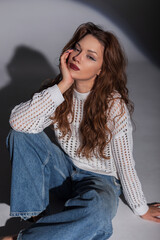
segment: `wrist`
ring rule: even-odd
[[[63,94],[71,87],[62,80],[59,84],[56,85],[59,87],[59,88],[62,94]]]

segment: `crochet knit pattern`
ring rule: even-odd
[[[110,143],[106,147],[104,152],[108,159],[97,158],[93,155],[89,160],[83,156],[78,156],[76,152],[80,144],[79,133],[79,126],[83,116],[83,107],[86,99],[90,92],[86,93],[80,93],[74,90],[73,99],[73,105],[74,119],[71,125],[71,132],[72,130],[71,138],[68,133],[65,137],[58,139],[62,134],[58,127],[57,123],[54,124],[55,133],[60,144],[64,151],[68,154],[75,165],[80,168],[89,171],[95,172],[101,174],[114,176],[120,180],[125,198],[131,208],[136,215],[142,215],[147,212],[148,208],[142,189],[140,182],[135,169],[135,162],[133,156],[132,126],[129,113],[126,104],[120,99],[121,95],[116,91],[114,93],[113,98],[109,103],[109,110],[107,114],[108,118],[107,126],[111,129],[113,137]],[[64,99],[57,85],[46,89],[39,93],[35,93],[32,99],[24,103],[21,103],[12,110],[10,118],[10,126],[17,131],[29,133],[38,133],[43,131],[47,127],[52,124],[51,116],[54,116],[54,112],[59,105],[64,101]]]

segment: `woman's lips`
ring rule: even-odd
[[[75,64],[71,63],[70,64],[70,68],[76,71],[79,71],[80,70]]]

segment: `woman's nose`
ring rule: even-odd
[[[73,57],[73,60],[79,62],[80,62],[81,58],[81,52],[76,53]]]

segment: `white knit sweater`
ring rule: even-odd
[[[80,93],[74,90],[73,99],[74,120],[71,125],[72,134],[70,138],[68,134],[63,138],[59,139],[59,143],[64,150],[70,157],[75,165],[80,168],[85,170],[107,175],[115,176],[118,179],[120,179],[125,198],[131,208],[136,215],[144,215],[148,210],[148,206],[145,199],[140,182],[135,169],[135,164],[133,155],[132,127],[129,113],[125,103],[119,100],[120,95],[117,91],[113,94],[113,98],[110,102],[111,109],[108,113],[108,126],[112,131],[113,136],[111,142],[105,147],[105,153],[109,160],[93,157],[89,160],[82,156],[78,157],[76,151],[80,144],[79,135],[79,126],[83,116],[83,107],[86,99],[90,92],[86,93]],[[12,128],[20,132],[33,133],[38,133],[42,131],[47,127],[52,124],[51,116],[53,116],[56,109],[64,100],[63,96],[60,91],[57,85],[54,86],[35,94],[32,99],[24,103],[19,104],[12,110],[10,118],[10,124]],[[62,135],[57,127],[57,123],[54,126],[57,138]],[[115,119],[115,124],[113,123],[113,119]],[[117,116],[122,112],[121,116]]]

